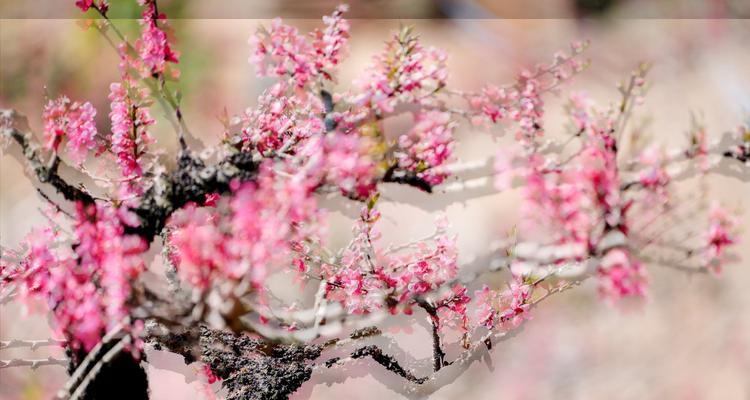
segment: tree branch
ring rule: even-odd
[[[351,354],[349,358],[354,360],[366,357],[370,357],[376,362],[392,372],[411,382],[418,384],[423,384],[427,379],[427,377],[417,377],[407,370],[402,367],[394,357],[386,354],[378,347],[374,345],[369,345],[358,348]],[[334,358],[325,362],[325,366],[328,368],[344,363],[347,359]]]
[[[39,182],[48,184],[55,188],[67,201],[81,201],[85,203],[93,203],[94,199],[90,194],[80,188],[74,186],[65,181],[58,173],[59,164],[59,159],[55,156],[48,165],[43,162],[39,151],[39,146],[32,142],[31,134],[28,131],[28,125],[25,117],[19,114],[15,110],[3,109],[0,112],[0,136],[13,139],[20,147],[25,163],[29,166],[36,176]],[[15,125],[22,125],[20,129]]]
[[[439,332],[439,318],[437,314],[437,308],[424,299],[417,299],[417,304],[426,311],[429,316],[432,327],[433,353],[433,369],[437,372],[444,366],[449,365],[445,360],[446,355],[441,346],[441,340]]]

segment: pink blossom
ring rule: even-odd
[[[206,377],[209,385],[222,380],[221,378],[216,376],[213,372],[208,364],[204,364],[203,367],[203,373]]]
[[[97,132],[95,121],[96,109],[88,102],[82,103],[72,102],[64,95],[55,100],[50,100],[44,109],[43,117],[45,124],[44,134],[45,140],[45,147],[56,152],[63,138],[67,139],[66,151],[76,165],[80,165],[85,161],[88,151],[95,149],[97,145],[95,139]]]
[[[621,221],[622,196],[620,190],[620,181],[613,139],[608,135],[592,138],[583,150],[579,158],[582,178],[588,187],[588,192],[598,215],[603,216],[606,223],[612,226],[620,225]]]
[[[393,35],[382,52],[373,58],[373,62],[362,77],[358,81],[362,93],[352,99],[353,104],[371,109],[380,114],[392,112],[397,104],[401,102],[421,104],[428,101],[430,96],[445,86],[447,80],[446,53],[440,49],[423,47],[415,35],[408,29],[404,29]]]
[[[340,265],[326,265],[321,271],[330,283],[326,293],[328,299],[341,302],[351,313],[366,313],[386,308],[392,313],[409,313],[415,297],[435,290],[456,277],[458,270],[455,238],[442,234],[437,235],[432,243],[418,243],[395,253],[386,252],[377,247],[378,233],[374,226],[379,218],[378,210],[365,207],[355,229],[355,236],[350,244],[343,252]],[[456,287],[456,299],[443,298],[445,307],[453,307],[455,312],[460,312],[464,301],[460,288]],[[451,301],[457,302],[451,305]]]
[[[323,21],[326,26],[323,31],[317,30],[311,33],[313,39],[312,46],[315,50],[315,69],[327,79],[332,80],[332,73],[334,68],[340,63],[342,58],[347,50],[350,26],[347,20],[343,19],[343,13],[348,11],[348,5],[339,5],[335,11],[329,16],[324,16]]]
[[[340,188],[343,193],[358,198],[364,199],[372,194],[376,187],[377,167],[371,155],[373,143],[365,137],[335,133],[326,138],[323,145],[325,157],[324,166],[326,173],[326,180]]]
[[[587,131],[592,121],[592,117],[589,111],[592,106],[592,101],[584,93],[578,92],[573,92],[569,97],[568,112],[573,122],[576,133],[583,133]]]
[[[576,73],[580,72],[585,67],[576,58],[586,46],[575,44],[571,46],[570,54],[558,52],[553,63],[549,65],[541,65],[532,70],[524,70],[518,76],[514,84],[504,87],[488,84],[478,93],[462,93],[469,106],[467,116],[471,122],[477,125],[485,125],[505,120],[514,121],[520,128],[516,136],[524,145],[531,145],[536,137],[543,135],[543,124],[542,118],[544,114],[542,94],[550,91]],[[578,118],[577,123],[582,124],[585,114],[573,115]],[[576,101],[573,106],[584,106],[583,102]]]
[[[25,250],[18,254],[22,260],[14,270],[1,269],[3,281],[11,280],[21,284],[21,294],[25,299],[38,298],[48,303],[52,311],[53,327],[68,339],[74,348],[82,347],[87,352],[98,343],[105,331],[121,321],[129,314],[130,284],[144,269],[142,254],[146,249],[146,244],[140,237],[126,234],[119,212],[107,204],[83,204],[79,202],[76,207],[75,229],[71,238],[74,244],[73,248],[64,246],[59,233],[49,228],[31,233],[26,240]]]
[[[295,28],[284,24],[278,18],[273,21],[269,29],[261,29],[251,37],[250,43],[255,50],[249,61],[256,66],[259,76],[289,76],[299,88],[305,87],[309,82],[318,77],[331,80],[333,70],[339,63],[343,54],[346,50],[349,34],[349,23],[342,18],[342,14],[347,10],[346,6],[339,6],[332,15],[323,19],[326,28],[322,31],[317,30],[312,33],[312,43]]]
[[[283,148],[288,152],[294,152],[297,143],[299,143],[312,136],[323,134],[325,129],[321,115],[323,111],[323,106],[319,97],[303,92],[290,92],[287,83],[279,82],[260,95],[258,108],[248,109],[242,117],[242,138],[246,148],[257,151],[262,155],[270,155]]]
[[[225,197],[218,201],[216,207],[198,207],[194,204],[190,204],[173,214],[169,221],[170,243],[175,249],[180,258],[174,260],[182,277],[198,288],[205,289],[217,278],[225,280],[237,280],[247,276],[250,281],[259,285],[265,278],[270,267],[281,264],[289,259],[296,242],[319,235],[316,225],[319,212],[312,191],[314,182],[301,175],[288,177],[277,174],[269,163],[263,166],[257,182],[250,182],[237,186],[230,197]]]
[[[94,5],[94,0],[76,0],[75,5],[79,8],[84,12],[85,12]]]
[[[164,73],[167,61],[175,64],[179,62],[179,54],[172,50],[165,31],[158,26],[159,23],[165,24],[166,19],[163,14],[157,14],[155,0],[144,0],[138,2],[145,7],[143,11],[141,23],[143,27],[141,37],[134,44],[134,45],[145,68],[143,72],[146,76]]]
[[[493,85],[486,85],[479,94],[466,94],[467,101],[472,111],[476,116],[472,121],[476,124],[483,124],[483,119],[477,117],[482,117],[492,123],[507,119],[516,122],[520,128],[517,137],[523,143],[527,143],[535,137],[542,134],[543,130],[542,126],[543,104],[541,97],[543,90],[541,82],[527,70],[518,76],[516,84],[509,88],[499,88]]]
[[[396,156],[400,168],[414,172],[419,178],[423,179],[433,186],[442,183],[449,174],[439,171],[439,167],[451,158],[454,139],[452,133],[454,126],[448,112],[430,111],[417,115],[415,124],[408,133],[399,137],[399,146],[401,151]]]
[[[726,260],[726,248],[731,245],[735,244],[736,240],[733,234],[736,225],[736,221],[724,210],[715,202],[711,207],[709,214],[709,226],[705,236],[706,245],[703,256],[708,268],[715,273],[720,273]]]
[[[146,145],[153,141],[145,129],[156,122],[150,117],[148,108],[139,106],[146,94],[136,89],[128,90],[126,85],[119,83],[111,83],[109,98],[111,102],[111,111],[109,115],[112,123],[111,149],[121,170],[123,176],[127,178],[142,176],[143,172],[142,156],[145,152]]]
[[[458,283],[451,286],[450,291],[441,299],[437,302],[436,306],[438,315],[439,327],[442,329],[449,327],[458,329],[462,333],[467,333],[469,329],[469,320],[467,306],[472,299],[467,295],[467,287]]]
[[[524,192],[526,202],[522,211],[528,228],[534,227],[532,223],[539,224],[535,227],[542,229],[544,233],[552,235],[552,240],[558,244],[572,244],[583,249],[588,249],[590,240],[590,233],[593,222],[591,217],[587,210],[590,204],[588,178],[580,175],[579,170],[546,170],[541,164],[542,160],[537,155],[529,158],[529,167],[526,178],[527,182]]]
[[[656,148],[644,149],[640,156],[640,162],[645,168],[639,175],[639,182],[642,187],[657,196],[658,199],[666,203],[667,197],[667,186],[671,180],[664,166],[662,153]]]
[[[475,307],[475,318],[477,326],[482,326],[488,329],[493,329],[496,323],[497,312],[495,306],[498,296],[496,292],[492,290],[486,285],[484,285],[481,290],[475,291],[474,295]]]
[[[603,297],[615,300],[623,297],[634,296],[644,296],[646,292],[646,272],[641,263],[633,258],[626,249],[616,248],[607,252],[602,260],[598,270],[599,280],[599,290]]]
[[[514,276],[514,280],[510,282],[508,290],[502,292],[500,296],[501,302],[501,306],[499,314],[500,321],[507,327],[514,328],[519,326],[521,322],[530,318],[529,310],[531,306],[529,302],[531,299],[532,289],[531,285],[524,283],[522,277],[518,276]]]
[[[170,228],[169,243],[176,251],[171,253],[175,255],[170,261],[176,265],[181,276],[192,285],[201,288],[207,287],[211,282],[212,277],[215,272],[220,271],[226,261],[227,255],[225,236],[220,229],[218,212],[211,208],[199,208],[194,204],[190,204],[173,214],[169,224]]]
[[[103,290],[102,306],[110,324],[115,324],[121,321],[128,313],[126,304],[130,295],[130,282],[140,274],[145,268],[143,260],[140,256],[147,249],[147,245],[143,239],[137,236],[125,234],[125,227],[116,210],[108,206],[96,205],[84,205],[78,202],[77,209],[77,222],[75,234],[78,242],[75,250],[78,257],[79,267],[83,273],[98,276],[99,282]]]
[[[23,240],[23,251],[14,251],[3,248],[3,258],[0,262],[0,282],[14,282],[18,283],[20,299],[27,301],[35,296],[47,297],[52,289],[50,278],[50,271],[58,265],[62,257],[54,249],[54,244],[58,237],[58,233],[50,227],[41,227],[32,230]],[[16,263],[6,263],[5,258],[20,260]]]

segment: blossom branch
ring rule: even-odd
[[[39,182],[48,184],[55,188],[67,201],[81,201],[85,203],[93,203],[93,197],[85,191],[68,183],[59,175],[58,170],[60,164],[59,160],[56,156],[51,159],[55,161],[46,165],[42,159],[37,145],[32,142],[31,133],[22,131],[27,125],[25,117],[12,110],[4,109],[0,111],[0,134],[2,137],[9,138],[16,142],[20,147],[22,156],[25,158],[26,163],[34,173]],[[23,125],[20,130],[14,125]]]
[[[43,366],[66,366],[70,360],[63,358],[56,358],[51,356],[43,359],[20,359],[0,360],[0,369],[15,367],[29,367],[33,370]]]

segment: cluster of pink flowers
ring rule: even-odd
[[[578,159],[580,163],[581,175],[588,185],[597,214],[602,217],[605,223],[613,229],[623,225],[623,218],[625,212],[622,195],[620,188],[621,180],[618,170],[614,140],[608,133],[600,136],[592,136],[585,145]]]
[[[326,171],[326,180],[340,189],[342,193],[351,197],[362,199],[369,197],[376,189],[378,168],[372,156],[374,144],[368,138],[349,134],[334,133],[326,138],[323,144],[323,150],[325,157],[324,171]]]
[[[498,326],[508,329],[516,327],[525,320],[530,318],[531,298],[533,290],[532,286],[524,282],[523,277],[519,276],[514,276],[507,289],[500,292],[491,289],[485,285],[474,294],[475,307],[475,322],[477,326],[482,326],[488,329],[493,329]]]
[[[256,66],[258,75],[263,76],[290,77],[298,88],[302,88],[315,79],[320,78],[332,80],[332,69],[337,66],[346,50],[349,34],[349,24],[341,17],[347,8],[341,5],[332,15],[323,19],[326,28],[322,31],[317,30],[312,33],[312,44],[307,38],[300,34],[296,28],[283,24],[280,19],[274,19],[269,30],[261,29],[251,37],[250,42],[255,50],[249,61]]]
[[[131,293],[131,283],[146,268],[141,254],[147,250],[148,244],[139,236],[125,234],[125,226],[138,226],[140,220],[125,207],[117,209],[104,205],[84,205],[78,202],[77,211],[77,223],[75,227],[77,263],[81,272],[98,278],[99,284],[103,288],[101,306],[109,324],[117,324],[127,316],[129,308],[126,304]]]
[[[516,86],[508,88],[502,88],[492,85],[486,85],[480,93],[466,95],[472,114],[471,120],[476,125],[485,125],[489,123],[495,123],[502,120],[509,119],[517,123],[520,129],[518,138],[526,142],[543,133],[542,127],[543,103],[541,96],[543,92],[542,84],[528,71],[524,71],[518,78]]]
[[[599,289],[603,297],[616,300],[623,297],[636,296],[644,296],[646,293],[646,271],[642,264],[631,255],[626,249],[620,248],[616,248],[607,252],[603,258],[598,269],[599,278]]]
[[[529,313],[531,306],[530,302],[532,293],[532,286],[524,282],[522,277],[516,275],[513,280],[509,284],[507,291],[502,292],[500,296],[501,306],[499,314],[499,320],[507,327],[516,327],[525,320],[531,318]]]
[[[439,324],[437,325],[442,329],[450,328],[455,329],[464,334],[468,333],[470,325],[470,320],[467,307],[471,301],[471,297],[468,296],[466,286],[459,283],[452,285],[449,292],[441,299],[436,304],[438,318],[432,322]]]
[[[368,207],[363,210],[362,215],[355,228],[355,236],[350,244],[344,251],[339,264],[324,264],[321,272],[328,282],[326,297],[330,300],[341,302],[351,313],[365,313],[380,310],[387,306],[390,312],[395,313],[400,312],[411,313],[413,300],[418,296],[435,290],[457,276],[458,270],[455,239],[441,232],[430,246],[427,242],[416,243],[414,247],[395,253],[383,251],[374,246],[380,234],[374,227],[380,216],[379,212],[375,209]]]
[[[453,142],[453,131],[454,125],[450,113],[437,111],[429,111],[417,115],[415,123],[407,134],[401,135],[398,142],[400,150],[396,157],[400,168],[416,173],[418,177],[425,180],[431,185],[437,185],[443,182],[448,175],[437,168],[448,162],[452,154]]]
[[[581,71],[586,66],[579,62],[577,57],[586,46],[581,43],[572,43],[570,54],[558,52],[553,63],[547,66],[538,66],[534,71],[524,70],[519,74],[514,85],[506,87],[500,87],[490,84],[486,85],[479,93],[463,93],[470,109],[469,115],[471,121],[476,125],[484,125],[508,119],[517,123],[519,127],[517,138],[523,143],[530,143],[534,138],[543,134],[543,102],[540,95],[554,89],[573,75]]]
[[[57,152],[64,138],[67,139],[67,153],[76,165],[81,165],[85,160],[88,152],[97,148],[96,136],[97,132],[95,121],[96,109],[88,102],[83,103],[73,102],[63,95],[57,99],[49,101],[43,111],[45,148]]]
[[[137,87],[128,91],[127,83],[111,83],[109,98],[111,102],[110,118],[112,126],[111,149],[121,170],[123,176],[127,178],[141,177],[143,173],[142,156],[146,151],[146,146],[154,141],[147,131],[148,126],[152,125],[156,122],[151,118],[148,108],[140,106],[148,95]]]
[[[60,255],[55,245],[60,233],[48,226],[31,229],[30,233],[24,238],[22,251],[3,248],[2,259],[0,259],[0,282],[16,282],[19,295],[24,302],[40,295],[44,298],[50,290],[50,277],[52,269],[60,264],[60,260],[66,258]],[[11,260],[16,262],[7,262]]]
[[[589,113],[590,103],[584,96],[578,95],[571,98],[571,104],[568,108],[577,134],[585,138],[580,151],[563,166],[552,163],[553,167],[545,167],[540,155],[529,156],[526,194],[528,217],[546,225],[545,233],[554,235],[554,244],[574,244],[575,260],[580,261],[588,256],[601,258],[598,268],[601,295],[616,299],[625,296],[639,296],[644,294],[646,285],[645,270],[625,246],[629,230],[627,216],[634,203],[633,199],[627,199],[622,191],[620,173],[618,169],[615,139],[612,135],[614,122],[608,114]],[[645,152],[639,163],[643,166],[637,180],[642,188],[662,199],[666,199],[666,188],[671,179],[664,169],[659,151]]]
[[[164,73],[168,63],[179,63],[179,54],[171,48],[166,32],[157,24],[161,23],[163,26],[166,22],[166,17],[162,14],[157,13],[155,0],[139,0],[139,4],[144,6],[141,23],[143,26],[141,37],[133,44],[144,67],[142,73],[146,76]],[[172,69],[173,75],[178,75],[179,73],[176,69]]]
[[[577,253],[581,255],[585,254],[590,246],[590,234],[593,222],[591,216],[587,211],[590,201],[585,179],[578,170],[548,170],[543,166],[541,157],[537,155],[529,158],[524,189],[525,201],[523,209],[524,220],[529,228],[541,228],[545,234],[552,235],[553,241],[558,244],[570,244],[576,247]]]
[[[288,260],[295,242],[300,242],[307,238],[317,236],[319,212],[312,194],[315,182],[301,174],[291,176],[281,175],[274,171],[271,165],[265,164],[256,182],[250,182],[235,186],[231,197],[224,197],[217,202],[216,207],[201,207],[191,204],[174,213],[169,221],[170,244],[176,250],[174,260],[180,273],[188,282],[201,289],[207,288],[215,278],[238,280],[248,276],[251,282],[260,286],[267,274],[269,268]]]
[[[374,57],[373,62],[368,68],[365,74],[358,82],[362,93],[354,97],[351,102],[359,107],[370,109],[379,114],[393,112],[397,104],[402,103],[422,104],[430,101],[432,97],[436,92],[445,87],[448,75],[446,65],[447,55],[443,50],[431,47],[425,49],[410,29],[403,29],[386,42],[386,46],[382,53]]]
[[[663,155],[659,149],[651,147],[645,150],[641,153],[640,160],[641,165],[645,167],[639,176],[639,183],[643,188],[656,195],[658,200],[666,201],[668,197],[667,191],[667,187],[671,179],[664,166]]]
[[[496,305],[497,293],[486,285],[483,285],[482,289],[475,291],[474,296],[475,305],[474,314],[475,324],[478,326],[482,326],[488,329],[493,329],[497,322],[496,320],[497,316]]]
[[[205,207],[200,207],[192,203],[175,212],[170,219],[169,230],[170,262],[177,267],[183,279],[196,287],[207,288],[216,274],[222,273],[223,264],[223,255],[229,252],[225,249],[226,238],[219,226],[220,216],[215,208]]]
[[[316,52],[315,63],[315,69],[328,80],[333,80],[332,73],[334,69],[341,61],[347,50],[350,26],[348,22],[343,18],[343,14],[348,10],[348,5],[341,5],[329,16],[323,16],[323,22],[326,28],[322,31],[316,29],[312,34],[313,38],[312,45]]]
[[[709,212],[709,225],[708,230],[705,236],[706,245],[703,256],[708,268],[715,273],[721,272],[722,268],[726,261],[726,250],[728,246],[735,244],[736,240],[733,233],[736,226],[736,221],[723,209],[717,204],[713,204]]]
[[[105,0],[101,0],[97,3],[93,0],[76,0],[75,5],[84,12],[88,11],[91,7],[96,7],[104,13],[105,15],[109,7],[109,3]]]
[[[125,209],[117,209],[101,204],[85,206],[78,202],[75,229],[72,238],[65,239],[59,231],[48,228],[33,231],[25,240],[25,252],[14,255],[22,260],[11,270],[4,266],[0,274],[6,280],[21,283],[21,296],[27,300],[40,299],[47,303],[52,311],[55,329],[65,336],[71,338],[74,348],[82,347],[87,352],[96,345],[105,331],[124,319],[128,314],[128,302],[131,295],[131,283],[144,270],[144,262],[141,256],[147,246],[141,237],[125,234],[124,226],[137,222]],[[73,240],[76,244],[73,248],[62,246],[64,240]]]
[[[247,110],[242,118],[242,139],[246,148],[255,150],[262,155],[269,155],[283,148],[292,153],[296,143],[302,142],[310,137],[321,135],[325,132],[324,122],[320,117],[323,111],[323,105],[319,97],[306,92],[294,90],[290,93],[287,83],[282,81],[275,84],[260,96],[258,107]]]

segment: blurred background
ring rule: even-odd
[[[654,140],[668,147],[683,143],[693,115],[706,127],[712,139],[735,127],[750,114],[750,19],[750,2],[739,0],[538,0],[525,2],[413,0],[362,0],[350,2],[352,21],[350,56],[342,66],[337,87],[346,89],[382,46],[389,33],[406,24],[414,25],[424,43],[448,50],[451,87],[474,91],[487,82],[510,83],[519,69],[550,60],[554,52],[581,38],[590,40],[591,67],[547,100],[546,128],[551,135],[562,134],[562,106],[569,91],[584,91],[604,106],[619,100],[615,85],[642,61],[654,63],[648,80],[653,84],[635,119]],[[720,277],[684,274],[654,266],[650,268],[651,292],[642,307],[626,310],[614,309],[598,299],[593,282],[543,303],[521,334],[500,344],[493,353],[429,399],[750,399],[750,264],[746,261],[728,267]],[[160,8],[171,18],[182,56],[180,64],[184,115],[193,133],[209,145],[219,141],[223,130],[217,118],[225,109],[236,115],[252,104],[269,81],[257,78],[247,59],[251,51],[246,41],[259,25],[278,14],[305,32],[319,25],[319,18],[336,7],[333,1],[171,1],[160,1]],[[108,129],[108,85],[118,78],[116,55],[95,29],[86,29],[72,1],[43,0],[32,2],[1,0],[0,16],[0,108],[12,107],[27,115],[34,132],[40,132],[45,93],[93,103],[100,132]],[[385,187],[386,195],[405,194],[411,204],[384,202],[384,241],[398,243],[431,233],[435,207],[446,212],[458,237],[462,258],[485,251],[489,242],[507,232],[517,221],[519,194],[515,191],[438,207],[430,197],[405,188]],[[3,154],[0,164],[0,245],[16,246],[31,227],[45,221],[37,209],[44,205],[16,160]],[[363,372],[340,383],[313,385],[339,379],[333,370],[305,385],[294,399],[399,399],[405,397]],[[43,367],[34,371],[27,368],[0,369],[0,399],[47,399],[67,378],[62,367]],[[170,356],[159,353],[150,369],[153,399],[205,399],[189,368],[169,367]],[[0,305],[0,340],[49,338],[47,319],[39,313],[26,317],[19,304]],[[462,124],[456,152],[460,161],[490,157],[506,142]],[[750,209],[750,184],[729,178],[710,177],[710,197],[722,200],[731,210]],[[390,333],[407,344],[414,358],[430,357],[426,325],[414,324],[413,328]],[[112,15],[130,39],[136,37],[138,9],[133,1],[112,1]],[[173,132],[158,107],[153,108],[159,122],[154,130],[159,146],[171,152],[177,147]],[[348,216],[331,212],[331,244],[342,244],[350,228]],[[750,215],[744,211],[739,220],[745,234],[737,247],[743,260],[750,260]],[[3,350],[0,358],[61,356],[61,351],[44,347],[34,352]],[[418,372],[425,366],[409,365]]]

